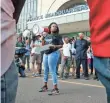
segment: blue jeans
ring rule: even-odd
[[[69,57],[65,57],[67,58],[62,57],[61,66],[61,78],[65,77],[64,76],[64,69],[66,68],[66,75],[65,76],[68,77],[69,75],[70,68],[71,62],[71,58]]]
[[[89,67],[91,70],[91,74],[93,74],[93,58],[90,59]]]
[[[59,55],[60,55],[58,51],[54,51],[56,52],[52,52],[51,54],[44,54],[43,57],[44,73],[44,82],[48,82],[48,76],[49,70],[51,72],[53,83],[53,85],[56,85],[57,83],[57,73],[56,75],[57,67],[56,69],[59,57]]]
[[[18,82],[18,72],[16,68],[15,63],[13,62],[7,71],[3,76],[2,74],[1,81],[1,103],[15,103],[16,94],[17,90]]]
[[[98,75],[98,77],[104,86],[105,86],[106,90],[108,103],[110,103],[110,58],[106,58],[94,57],[94,66]]]

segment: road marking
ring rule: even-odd
[[[89,86],[93,87],[104,88],[104,86],[97,85],[87,84],[79,82],[71,82],[67,81],[59,80],[60,82],[72,84],[80,85]]]
[[[93,87],[104,88],[104,86],[98,85],[87,84],[79,82],[72,82],[64,80],[58,80],[59,82],[72,84],[80,85]],[[44,79],[41,77],[35,77],[27,76],[30,78],[35,78]],[[48,79],[51,80],[53,79]]]

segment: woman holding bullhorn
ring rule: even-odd
[[[59,90],[57,84],[58,84],[56,70],[57,72],[57,65],[59,58],[60,54],[58,50],[59,49],[62,47],[63,43],[62,38],[59,34],[59,30],[58,25],[54,22],[53,22],[49,25],[48,30],[49,28],[49,33],[45,38],[45,45],[50,44],[52,44],[52,46],[50,46],[48,50],[44,51],[43,59],[44,71],[44,85],[39,92],[46,92],[48,89],[47,83],[48,81],[48,77],[49,71],[51,72],[53,84],[53,89],[49,95],[58,94],[59,94]],[[48,40],[46,39],[47,37],[48,39]]]

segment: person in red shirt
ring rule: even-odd
[[[90,25],[91,41],[94,57],[94,66],[97,72],[98,76],[98,77],[104,86],[105,86],[107,95],[107,99],[108,103],[110,103],[110,0],[86,0],[89,6],[90,10],[90,16],[89,21]]]

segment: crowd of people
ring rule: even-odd
[[[67,36],[63,36],[59,35],[61,38],[60,43],[61,41],[62,47],[60,48],[58,48],[58,52],[59,56],[58,62],[56,68],[56,72],[57,76],[61,78],[63,80],[68,78],[71,76],[75,77],[73,78],[75,79],[79,79],[80,77],[80,72],[81,70],[82,74],[85,78],[87,81],[89,78],[89,74],[90,73],[90,75],[94,75],[94,79],[96,79],[98,80],[97,74],[96,73],[93,66],[93,53],[91,47],[90,39],[87,39],[90,37],[86,37],[84,40],[84,33],[79,33],[78,36],[80,38],[71,37],[73,38],[68,37],[68,34]],[[47,42],[45,38],[40,35],[36,35],[36,37],[35,35],[31,41],[29,38],[22,39],[24,38],[21,36],[20,35],[17,39],[16,47],[22,47],[26,49],[27,51],[24,55],[19,58],[21,61],[21,65],[22,65],[19,69],[20,76],[22,77],[26,77],[25,71],[26,69],[31,72],[33,77],[39,77],[41,76],[41,72],[44,67],[45,69],[45,62],[43,65],[43,55],[45,54],[44,51],[40,51],[41,46],[42,46],[46,43],[51,41],[48,39]],[[50,40],[51,38],[49,36]],[[54,66],[55,65],[51,66],[54,67]],[[88,69],[89,71],[89,73],[88,73]],[[50,34],[48,35],[51,36]],[[19,59],[14,59],[17,60]],[[53,24],[55,24],[54,22]],[[43,43],[42,41],[43,39]],[[94,71],[95,73],[93,73]],[[25,72],[22,72],[23,71]]]
[[[110,103],[110,45],[110,15],[109,10],[110,8],[109,3],[110,5],[110,0],[105,0],[107,1],[101,0],[83,0],[86,1],[88,5],[90,10],[89,17],[90,30],[91,36],[91,40],[92,50],[90,44],[88,46],[88,44],[87,40],[84,40],[82,34],[79,34],[79,39],[74,41],[74,49],[70,49],[70,45],[68,42],[68,38],[66,37],[62,39],[58,34],[59,34],[59,30],[58,26],[55,22],[48,27],[50,31],[48,36],[52,36],[49,38],[51,38],[50,42],[43,37],[36,38],[40,41],[37,41],[34,45],[33,43],[31,48],[29,43],[24,44],[21,40],[22,39],[18,39],[18,43],[16,45],[18,47],[20,46],[28,49],[25,50],[29,51],[26,54],[21,56],[15,55],[15,58],[16,64],[19,69],[20,74],[24,74],[20,76],[26,77],[25,76],[25,60],[27,59],[32,63],[34,62],[33,55],[38,62],[38,53],[36,57],[35,56],[37,52],[33,52],[31,51],[35,51],[34,47],[38,47],[40,43],[43,45],[50,44],[54,44],[48,48],[50,49],[42,52],[43,56],[41,56],[41,61],[37,63],[38,67],[40,68],[36,71],[33,69],[34,73],[33,76],[38,71],[39,74],[41,69],[40,67],[42,62],[44,66],[44,85],[39,92],[43,92],[47,90],[48,88],[47,81],[48,83],[48,74],[50,70],[52,76],[53,86],[54,88],[50,94],[58,94],[59,92],[57,84],[57,72],[58,66],[59,56],[61,56],[61,72],[62,78],[64,77],[68,77],[70,63],[69,62],[69,61],[76,65],[76,68],[73,70],[76,71],[75,79],[79,79],[80,77],[80,73],[81,63],[83,67],[83,74],[86,80],[90,79],[89,78],[88,68],[87,63],[91,69],[91,75],[93,72],[93,60],[94,62],[94,66],[96,71],[96,75],[104,86],[106,90],[107,98],[107,103]],[[16,25],[18,21],[21,11],[25,2],[25,0],[2,0],[1,11],[1,102],[4,103],[15,103],[16,94],[17,90],[18,82],[18,76],[15,64],[13,61],[15,48],[16,39]],[[64,54],[65,55],[60,55],[59,51],[62,47],[62,54]],[[90,56],[92,55],[92,51],[93,51],[94,56]],[[64,69],[64,67],[67,67],[68,69]],[[30,56],[33,60],[29,59]],[[65,74],[64,75],[64,70],[66,70]],[[68,54],[66,53],[72,53],[70,54],[66,55]],[[30,47],[26,46],[28,44],[29,46]],[[68,50],[66,49],[64,48],[68,48]],[[71,54],[73,53],[74,55]],[[75,55],[75,60],[74,58]],[[29,69],[30,71],[30,66]]]
[[[44,85],[39,92],[43,92],[47,91],[48,87],[47,85],[49,70],[51,73],[53,82],[53,86],[54,88],[50,94],[54,94],[52,93],[58,94],[59,92],[57,84],[58,84],[57,77],[61,78],[63,80],[67,79],[71,77],[75,79],[80,79],[80,76],[84,77],[85,80],[89,80],[89,75],[95,75],[91,77],[93,77],[98,80],[97,73],[92,73],[96,70],[94,70],[93,61],[93,54],[89,37],[86,37],[86,39],[84,39],[84,33],[79,33],[77,39],[75,39],[75,37],[70,38],[67,36],[63,36],[59,35],[59,29],[58,25],[54,22],[52,22],[49,26],[48,28],[50,32],[46,35],[45,36],[45,37],[39,33],[40,34],[35,35],[31,41],[29,38],[26,38],[22,40],[23,36],[19,36],[17,40],[16,47],[21,47],[26,49],[28,51],[18,59],[22,60],[20,66],[17,66],[21,77],[26,77],[26,72],[25,74],[26,67],[30,74],[31,72],[33,77],[41,77],[41,74],[45,73],[44,74]],[[41,47],[42,47],[49,44],[53,44],[47,50],[43,51],[41,51]],[[81,76],[80,72],[82,68],[82,74]],[[20,62],[15,61],[16,63],[16,64]],[[43,69],[44,71],[41,70]]]

